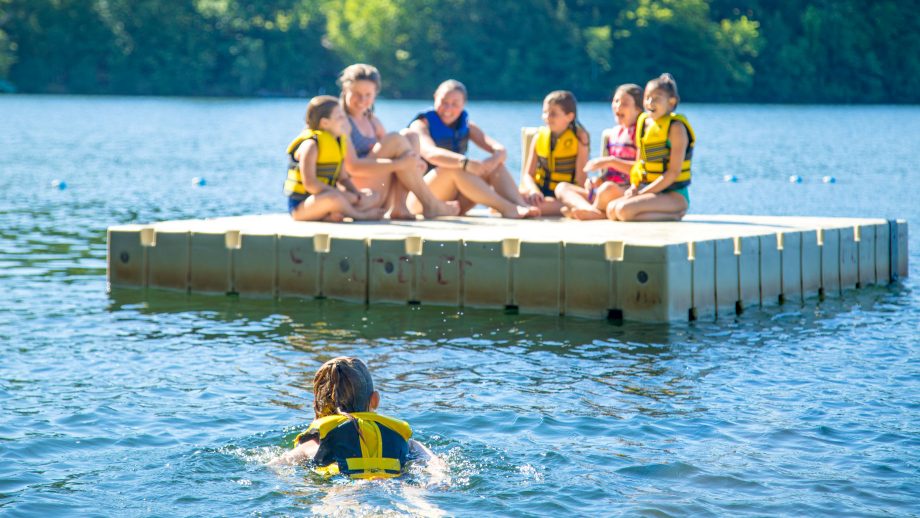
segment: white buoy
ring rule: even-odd
[[[823,183],[828,184],[832,184],[836,183],[836,178],[833,176],[828,176],[823,176],[822,181]]]
[[[205,178],[201,177],[194,177],[192,180],[193,185],[196,186],[205,186],[207,182],[206,182]]]
[[[734,175],[730,174],[727,174],[723,176],[723,181],[729,183],[734,183],[738,182],[738,178]]]
[[[58,179],[56,179],[51,182],[52,188],[55,188],[60,190],[64,190],[68,187],[66,181]]]
[[[797,175],[793,175],[789,176],[789,182],[792,183],[802,183],[803,179],[801,176]]]

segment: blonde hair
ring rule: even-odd
[[[454,91],[460,92],[464,96],[464,101],[468,100],[467,89],[464,84],[457,80],[453,79],[448,79],[440,84],[437,88],[434,94],[434,98],[436,99]]]
[[[587,131],[577,118],[577,100],[572,92],[564,90],[558,90],[549,93],[544,99],[544,104],[555,105],[562,109],[565,114],[574,114],[575,116],[570,124],[570,128],[575,134],[577,139],[583,144],[588,144],[590,141],[590,137]],[[588,141],[583,141],[579,135],[579,130],[588,137]]]
[[[362,81],[368,81],[373,83],[377,92],[379,92],[381,85],[381,76],[377,68],[371,65],[362,63],[357,63],[346,67],[338,76],[337,83],[341,90],[340,95],[341,106],[347,111],[345,104],[345,93],[355,82]],[[373,105],[368,111],[373,112]]]
[[[658,77],[649,81],[646,86],[646,91],[662,90],[664,92],[670,97],[674,98],[676,101],[674,107],[675,109],[680,100],[676,82],[676,81],[670,73],[663,73]]]
[[[313,380],[314,396],[314,409],[316,418],[339,414],[349,417],[351,412],[365,412],[369,410],[370,402],[374,389],[371,375],[365,363],[359,359],[352,357],[337,357],[324,363],[316,373]]]
[[[313,97],[308,104],[306,112],[305,120],[307,128],[313,130],[318,130],[321,120],[325,118],[330,118],[333,111],[338,104],[338,99],[332,96],[326,95]]]

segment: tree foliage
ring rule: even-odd
[[[571,89],[580,99],[607,99],[615,85],[627,82],[642,83],[664,71],[672,72],[680,84],[682,97],[698,101],[833,102],[918,102],[920,96],[912,86],[920,80],[920,37],[912,25],[920,0],[817,0],[804,4],[791,0],[517,0],[511,3],[485,0],[177,0],[0,0],[0,83],[27,92],[195,95],[307,95],[334,90],[336,73],[349,62],[370,62],[382,70],[387,97],[428,97],[440,81],[451,76],[467,83],[476,98],[537,99],[552,89]]]

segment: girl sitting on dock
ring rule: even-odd
[[[539,207],[543,216],[559,216],[564,205],[558,198],[557,193],[564,192],[567,186],[576,187],[584,184],[586,179],[584,169],[589,153],[589,134],[577,119],[577,102],[574,95],[570,91],[558,90],[547,95],[543,101],[542,117],[545,125],[540,127],[530,146],[521,176],[521,193],[530,204]]]
[[[289,210],[294,220],[311,221],[341,221],[346,217],[358,220],[379,219],[385,213],[380,207],[380,197],[369,190],[361,191],[356,188],[343,166],[350,150],[347,144],[348,123],[344,110],[340,107],[336,98],[331,96],[316,96],[309,102],[306,113],[306,128],[289,144],[287,151],[290,161],[283,191],[289,198]]]
[[[324,363],[316,373],[313,380],[315,418],[306,430],[294,438],[294,447],[272,463],[279,464],[295,464],[310,463],[318,473],[325,476],[344,475],[357,479],[393,478],[401,475],[410,457],[440,463],[436,456],[426,447],[410,438],[412,434],[409,424],[404,421],[375,413],[380,401],[380,393],[375,391],[371,375],[365,363],[354,357],[338,357]]]
[[[461,214],[465,213],[477,204],[483,204],[499,212],[503,217],[512,218],[536,217],[540,215],[539,209],[527,204],[518,191],[514,181],[504,164],[506,152],[502,145],[487,135],[474,123],[470,120],[464,108],[467,101],[467,90],[463,84],[455,80],[447,80],[438,87],[434,95],[434,108],[417,115],[409,128],[418,135],[421,155],[429,165],[429,171],[425,176],[425,180],[435,195],[442,200],[458,200]],[[466,156],[469,141],[491,154],[486,160],[475,160]],[[414,194],[409,196],[409,207],[414,212],[420,212],[423,208],[418,198]]]
[[[688,210],[689,202],[688,186],[691,180],[690,168],[695,139],[692,127],[684,116],[674,113],[679,101],[676,82],[670,74],[665,73],[647,83],[644,94],[645,112],[638,117],[636,134],[637,160],[630,171],[631,185],[620,199],[615,200],[608,205],[607,214],[609,219],[623,221],[679,221]]]
[[[350,126],[350,138],[357,160],[347,162],[349,172],[355,185],[360,188],[368,188],[380,194],[391,219],[416,219],[406,206],[406,196],[411,191],[421,203],[423,215],[427,218],[458,215],[459,210],[457,203],[449,204],[440,200],[433,194],[424,180],[425,164],[421,159],[409,160],[398,160],[409,155],[418,155],[419,149],[417,135],[408,131],[387,133],[379,119],[374,115],[373,107],[380,88],[380,73],[375,67],[365,64],[354,64],[345,68],[341,73],[338,81],[341,88],[341,104],[347,115]]]
[[[556,190],[557,198],[566,206],[561,210],[565,216],[581,220],[596,220],[605,218],[608,204],[612,201],[621,197],[630,185],[629,172],[636,159],[635,132],[637,119],[642,112],[643,96],[642,88],[634,84],[622,84],[614,93],[611,108],[617,123],[614,127],[606,132],[606,137],[603,143],[606,150],[606,156],[591,159],[584,166],[585,171],[605,170],[601,175],[587,178],[583,188],[575,184],[561,183]]]

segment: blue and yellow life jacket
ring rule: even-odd
[[[406,462],[409,448],[408,441],[412,434],[410,426],[405,421],[388,417],[372,412],[357,412],[349,414],[354,420],[344,415],[330,415],[313,421],[305,432],[298,435],[293,442],[295,446],[312,439],[318,439],[319,446],[313,460],[317,472],[325,476],[343,474],[356,479],[392,478],[400,475]]]
[[[539,128],[535,138],[535,153],[537,157],[537,164],[534,176],[534,180],[545,196],[554,196],[554,190],[559,182],[575,183],[576,165],[579,143],[576,133],[569,127],[554,141],[550,130],[546,125]]]
[[[289,162],[287,177],[284,186],[284,194],[294,199],[305,199],[309,196],[302,182],[299,161],[295,154],[305,140],[314,140],[317,145],[317,157],[315,173],[318,180],[330,186],[335,186],[342,169],[342,165],[346,154],[347,140],[346,136],[336,137],[325,131],[306,129],[289,144],[287,151]]]
[[[468,147],[469,136],[468,115],[465,109],[458,118],[451,126],[447,126],[440,118],[434,109],[418,114],[414,120],[423,119],[427,122],[430,135],[438,147],[450,150],[457,153],[466,154]]]
[[[686,152],[679,176],[663,192],[680,189],[691,184],[691,164],[695,140],[695,134],[687,119],[683,115],[675,114],[670,114],[657,120],[649,118],[648,112],[639,115],[637,122],[636,136],[637,158],[630,172],[631,185],[639,185],[651,183],[664,174],[668,168],[672,144],[668,138],[671,121],[679,121],[686,127],[689,139]],[[650,124],[646,126],[646,120],[650,120]]]

